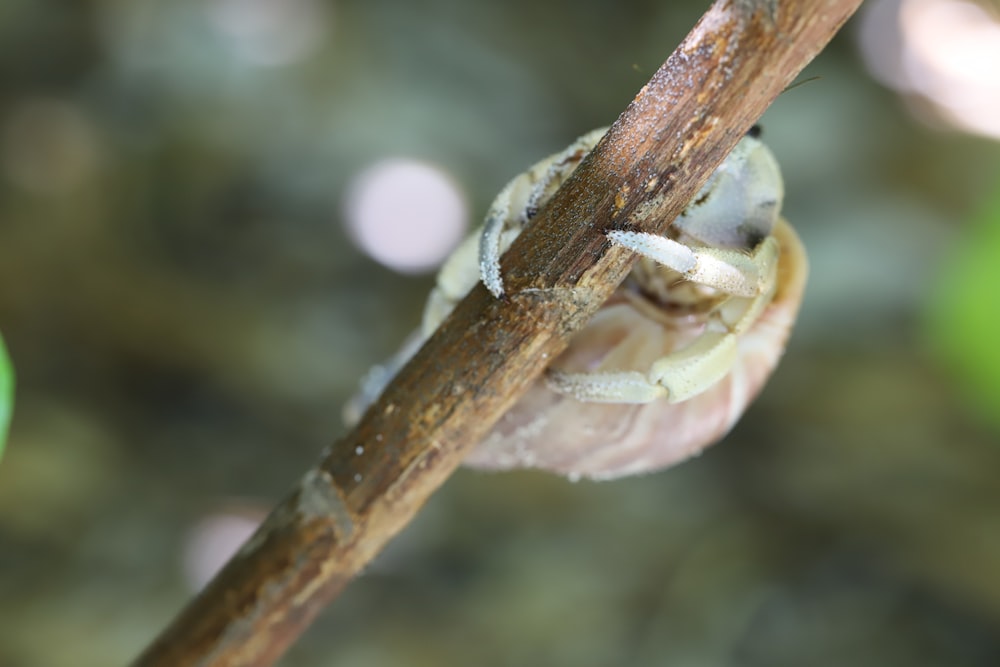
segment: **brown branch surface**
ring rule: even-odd
[[[470,450],[564,348],[569,335],[585,323],[625,277],[633,261],[630,252],[609,246],[604,233],[617,227],[661,233],[769,104],[822,48],[859,5],[861,0],[718,0],[641,91],[597,147],[503,258],[507,297],[497,301],[479,284],[460,304],[351,431],[330,448],[215,579],[135,662],[138,667],[271,665],[336,595],[412,517]]]

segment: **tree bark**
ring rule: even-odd
[[[138,667],[214,666],[262,666],[272,664],[336,595],[410,519],[500,417],[565,347],[569,336],[586,322],[626,276],[634,258],[629,251],[609,245],[605,233],[613,228],[662,233],[771,102],[830,40],[861,0],[718,0],[619,117],[603,140],[516,241],[502,261],[507,294],[496,300],[480,285],[471,291],[364,415],[359,424],[326,452],[218,575],[134,663]]]

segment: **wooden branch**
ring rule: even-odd
[[[350,432],[330,448],[212,582],[134,664],[143,667],[271,665],[336,595],[410,519],[492,426],[564,348],[569,335],[583,325],[625,277],[633,261],[630,252],[609,246],[604,232],[623,227],[650,232],[663,231],[767,106],[820,50],[857,7],[861,0],[717,0],[679,47],[640,92],[597,147],[504,256],[503,269],[508,295],[497,301],[480,285],[471,291]]]

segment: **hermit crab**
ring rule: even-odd
[[[791,226],[779,216],[784,187],[775,157],[752,130],[742,139],[663,236],[620,230],[608,231],[609,241],[641,255],[627,279],[582,330],[573,335],[568,347],[464,461],[468,466],[490,469],[534,467],[577,478],[607,479],[664,468],[695,454],[727,433],[759,392],[782,355],[797,314],[808,272],[805,251]],[[499,257],[604,135],[606,128],[591,132],[511,180],[492,203],[482,228],[465,240],[442,266],[426,305],[422,325],[397,355],[365,376],[359,393],[345,407],[345,418],[350,424],[376,399],[391,378],[479,280],[498,298],[504,294]]]

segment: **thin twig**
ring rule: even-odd
[[[596,148],[504,256],[503,273],[509,294],[497,301],[481,285],[472,290],[351,431],[326,452],[226,567],[134,664],[139,667],[214,666],[265,666],[275,661],[334,597],[412,517],[476,444],[566,345],[568,336],[584,324],[625,277],[633,261],[629,252],[608,246],[606,231],[621,228],[661,233],[766,107],[820,50],[858,6],[861,0],[717,0],[681,45],[649,81]]]

